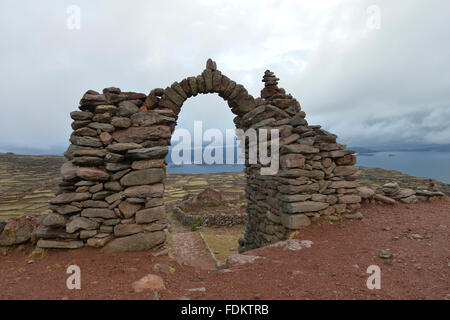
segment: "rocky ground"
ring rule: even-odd
[[[250,264],[236,265],[223,269],[228,258],[237,254],[237,241],[244,233],[244,225],[228,227],[201,227],[196,230],[183,226],[171,214],[168,241],[168,251],[161,250],[163,255],[155,257],[153,252],[105,254],[91,248],[69,251],[55,250],[36,252],[31,244],[0,249],[0,299],[20,298],[85,299],[154,299],[154,290],[136,291],[132,284],[149,274],[159,279],[166,289],[157,289],[159,299],[177,299],[183,297],[194,299],[316,299],[320,298],[373,299],[446,299],[450,298],[448,275],[450,269],[449,236],[448,227],[450,223],[450,200],[445,198],[411,205],[401,203],[394,206],[366,203],[361,211],[365,218],[359,221],[318,222],[298,234],[298,239],[312,241],[312,246],[296,252],[275,247],[261,249],[245,254],[262,257]],[[0,221],[12,216],[44,212],[59,180],[59,169],[63,161],[62,157],[36,157],[0,154]],[[188,194],[197,194],[210,186],[222,193],[231,190],[243,194],[245,182],[243,173],[223,173],[219,174],[195,175],[169,174],[167,178],[167,196],[166,203],[168,210]],[[396,181],[401,188],[434,188],[450,194],[449,186],[431,179],[411,177],[395,171],[369,168],[359,168],[360,183],[377,191],[387,182]],[[83,290],[73,292],[67,289],[65,283],[67,265],[78,264],[83,271]],[[364,284],[367,279],[366,267],[376,263],[382,270],[382,290],[369,291]]]
[[[374,204],[364,204],[362,210],[365,218],[361,220],[316,223],[299,233],[296,240],[290,241],[284,246],[275,246],[254,250],[230,259],[230,265],[224,269],[217,269],[208,261],[207,256],[198,252],[199,248],[194,242],[201,243],[194,233],[178,236],[184,241],[175,238],[185,231],[179,226],[174,227],[168,253],[161,249],[151,252],[123,253],[102,253],[92,248],[62,251],[58,250],[44,251],[39,254],[33,253],[34,246],[28,245],[5,249],[0,258],[0,299],[215,299],[450,299],[450,250],[449,246],[450,208],[449,197],[410,205],[400,204],[393,206]],[[81,290],[67,290],[67,266],[77,264],[81,270]],[[369,290],[365,284],[369,276],[366,272],[370,265],[378,265],[381,270],[381,290]]]

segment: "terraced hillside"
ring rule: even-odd
[[[48,200],[52,198],[59,182],[59,170],[64,161],[64,157],[54,156],[31,156],[0,153],[0,221],[13,216],[39,212],[45,212],[48,208]],[[180,200],[188,193],[198,193],[207,187],[211,187],[219,191],[231,191],[244,193],[245,180],[243,171],[233,173],[197,174],[167,174],[166,204],[172,204]],[[418,187],[429,188],[429,182],[434,183],[438,189],[450,195],[450,186],[431,179],[412,177],[396,171],[380,169],[359,167],[360,183],[376,189],[388,181],[397,181],[401,187]]]

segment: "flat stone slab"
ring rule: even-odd
[[[42,240],[42,239],[37,242],[37,247],[42,248],[63,249],[75,249],[83,247],[84,245],[83,241],[79,241],[75,240],[71,241],[67,241],[47,240]]]
[[[282,250],[298,251],[305,248],[310,248],[313,244],[313,242],[309,240],[290,239],[290,240],[281,241],[274,244],[267,246],[270,247],[280,247],[284,249]]]
[[[236,254],[229,256],[226,263],[226,268],[247,264],[251,264],[252,263],[258,259],[264,259],[264,257],[252,255],[242,254]]]

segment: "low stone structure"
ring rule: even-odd
[[[278,87],[278,78],[268,70],[263,74],[264,87],[259,98],[253,98],[244,87],[222,74],[212,60],[208,60],[206,68],[200,75],[186,78],[164,89],[160,88],[154,89],[148,94],[125,92],[113,87],[104,89],[102,93],[90,90],[85,93],[80,102],[79,111],[71,112],[73,133],[70,138],[71,144],[65,154],[68,161],[61,167],[62,179],[59,194],[50,201],[52,212],[44,221],[48,231],[39,233],[38,247],[62,247],[58,242],[70,243],[66,247],[77,247],[82,242],[90,246],[103,247],[107,251],[146,250],[164,243],[167,224],[166,213],[163,200],[164,195],[165,159],[180,110],[185,100],[200,93],[216,93],[226,101],[235,115],[234,123],[238,129],[279,129],[280,169],[275,175],[261,175],[261,164],[252,164],[248,162],[249,145],[245,143],[246,163],[246,180],[247,220],[245,236],[239,241],[241,252],[287,239],[292,230],[303,228],[322,216],[335,217],[356,214],[360,207],[361,198],[358,194],[357,173],[355,152],[336,142],[336,136],[322,129],[317,125],[309,125],[298,101],[283,89]],[[54,241],[44,241],[48,238],[59,238]]]
[[[414,190],[410,188],[400,188],[397,182],[389,182],[384,184],[377,193],[371,189],[366,187],[362,187],[358,188],[359,193],[362,199],[367,201],[374,200],[383,203],[392,205],[400,202],[408,204],[412,204],[423,201],[426,201],[436,197],[442,197],[446,195],[439,191],[431,191],[423,188]]]
[[[206,226],[231,226],[246,223],[246,213],[239,213],[219,214],[209,213],[207,208],[205,208],[205,212],[200,215],[196,214],[189,214],[189,212],[185,212],[182,207],[176,206],[173,209],[173,213],[176,218],[184,225],[189,226],[194,226],[198,224]]]

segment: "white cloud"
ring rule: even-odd
[[[252,95],[258,96],[262,85],[260,80],[265,69],[269,68],[281,78],[280,85],[297,97],[306,113],[310,123],[320,124],[339,135],[343,141],[353,144],[375,144],[402,141],[444,143],[449,142],[450,74],[447,61],[450,54],[448,19],[450,4],[437,1],[377,1],[381,11],[381,29],[373,30],[367,29],[367,6],[374,4],[370,1],[255,1],[135,1],[131,4],[121,1],[76,1],[81,9],[81,30],[66,29],[66,8],[72,1],[5,1],[0,2],[0,67],[2,74],[0,93],[2,97],[0,125],[0,145],[40,146],[67,145],[70,132],[69,112],[76,108],[81,95],[88,89],[98,90],[113,85],[128,91],[148,92],[155,87],[164,87],[187,76],[199,74],[203,70],[206,59],[212,57],[225,75],[244,84]],[[204,116],[203,120],[223,130],[233,126],[231,113],[226,104],[219,99],[198,99],[198,113],[183,112],[179,120],[180,126],[190,127],[200,113]]]

